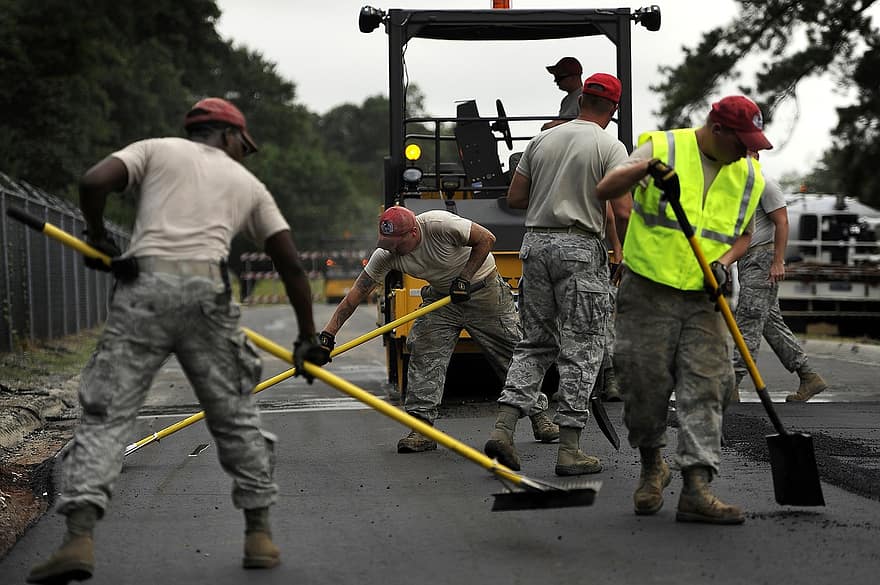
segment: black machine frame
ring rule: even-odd
[[[423,122],[434,123],[439,142],[439,124],[443,122],[463,122],[473,120],[468,118],[407,118],[405,99],[406,85],[404,56],[407,43],[414,38],[459,41],[545,40],[603,35],[616,46],[616,74],[621,82],[623,96],[632,96],[631,51],[631,27],[634,22],[641,24],[650,30],[659,30],[660,12],[657,6],[632,11],[628,8],[596,9],[423,10],[391,9],[384,13],[368,7],[362,9],[360,23],[363,32],[382,23],[388,36],[390,130],[389,153],[385,168],[385,207],[393,205],[404,188],[402,173],[406,166],[404,153],[407,124]],[[630,99],[622,99],[617,116],[618,137],[630,151],[632,147],[632,105]],[[550,119],[538,117],[479,117],[485,121]]]
[[[408,43],[414,39],[425,39],[470,42],[547,40],[603,36],[612,42],[616,51],[616,74],[622,84],[622,97],[615,120],[619,138],[628,151],[632,151],[632,91],[631,26],[636,23],[651,31],[659,30],[661,18],[659,7],[596,9],[535,9],[431,10],[392,9],[384,11],[365,5],[360,11],[359,24],[360,31],[368,34],[383,24],[388,37],[389,107],[389,153],[384,159],[384,208],[402,203],[417,213],[433,209],[445,209],[466,217],[490,229],[496,236],[495,254],[500,272],[516,290],[521,272],[517,255],[524,231],[524,211],[507,208],[505,197],[515,162],[511,159],[507,174],[500,172],[497,143],[503,140],[511,151],[513,140],[528,141],[532,136],[511,136],[509,121],[555,120],[556,115],[510,117],[506,115],[500,100],[496,101],[497,117],[480,116],[474,107],[458,107],[456,117],[408,117],[406,110],[407,77],[405,55]],[[462,142],[458,141],[460,159],[451,165],[441,164],[441,145],[462,137],[441,134],[441,125],[454,122],[457,134],[480,134],[479,140],[465,145],[474,148],[474,158],[492,169],[475,174],[454,165],[466,166],[467,158]],[[385,336],[389,381],[405,393],[405,373],[408,356],[404,341],[406,332],[396,331]],[[394,271],[386,277],[385,292],[380,308],[386,323],[392,321],[400,303],[406,304],[408,277]],[[433,143],[433,168],[418,169],[416,181],[403,176],[416,165],[405,156],[407,144],[427,140]],[[506,274],[501,265],[510,266],[510,258],[515,258],[518,274]],[[456,352],[467,353],[468,344],[461,339]],[[410,125],[420,129],[419,133],[406,133]],[[472,128],[459,131],[467,123],[477,123]]]

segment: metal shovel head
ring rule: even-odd
[[[823,496],[814,451],[812,437],[808,434],[798,433],[767,435],[776,502],[783,505],[804,506],[824,506],[825,502]]]
[[[501,493],[493,494],[494,500],[492,511],[504,511],[534,509],[559,508],[591,506],[602,482],[581,480],[568,483],[564,485],[551,485],[547,484],[545,489],[519,489]]]
[[[616,450],[619,450],[620,444],[620,439],[608,415],[600,396],[598,396],[595,389],[594,388],[589,399],[590,410],[600,430],[606,438]]]

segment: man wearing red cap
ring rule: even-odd
[[[582,78],[583,71],[580,63],[575,57],[562,57],[555,65],[546,66],[547,71],[553,76],[554,81],[560,90],[566,92],[566,96],[562,99],[557,119],[548,122],[541,126],[541,130],[548,129],[578,117],[579,113],[578,99],[582,92],[583,83]]]
[[[490,231],[475,222],[443,210],[428,211],[417,215],[405,207],[395,206],[387,209],[380,218],[378,246],[350,291],[341,302],[319,336],[323,347],[329,352],[334,348],[336,334],[348,318],[390,271],[396,270],[427,281],[430,285],[422,289],[422,307],[450,294],[453,302],[416,319],[407,339],[410,356],[407,373],[407,389],[404,408],[407,412],[433,426],[442,397],[447,367],[462,329],[466,330],[480,346],[489,362],[501,379],[506,375],[515,343],[521,338],[521,329],[510,286],[499,276],[491,251],[496,238]],[[558,438],[558,429],[544,412],[549,404],[544,394],[529,411],[536,440],[550,443]],[[437,443],[413,431],[398,442],[398,453],[410,453],[437,449]],[[471,291],[473,283],[485,285],[479,290]]]
[[[301,264],[288,225],[267,188],[239,163],[257,148],[246,127],[243,114],[231,103],[215,97],[196,102],[183,121],[189,138],[144,139],[119,150],[89,169],[80,181],[80,203],[87,226],[87,243],[114,258],[112,270],[116,278],[108,319],[96,351],[83,371],[79,397],[83,413],[73,441],[64,454],[59,512],[68,518],[64,544],[47,562],[32,568],[28,583],[64,583],[91,577],[94,565],[92,530],[108,505],[135,419],[155,374],[172,352],[176,354],[203,408],[224,469],[233,477],[233,504],[245,512],[244,568],[269,568],[278,564],[280,553],[271,538],[268,511],[278,496],[272,466],[274,436],[261,430],[260,417],[251,393],[260,376],[261,362],[238,326],[240,308],[232,301],[226,265],[231,239],[240,231],[267,250],[282,277],[298,320],[299,336],[294,352],[299,365],[306,359],[319,365],[327,362],[315,336],[309,283]],[[139,201],[134,231],[127,251],[123,255],[104,230],[102,218],[107,195],[137,186]]]
[[[519,309],[525,338],[517,344],[499,403],[496,422],[483,451],[516,471],[521,465],[513,440],[518,419],[530,411],[540,395],[540,385],[549,367],[555,362],[559,372],[558,406],[554,420],[561,429],[555,473],[564,476],[598,473],[603,468],[599,459],[580,451],[580,436],[589,416],[588,404],[605,352],[607,322],[610,316],[608,255],[604,241],[606,222],[606,203],[595,198],[594,187],[607,172],[626,161],[626,147],[605,131],[621,98],[621,82],[611,74],[597,73],[585,80],[579,99],[579,118],[536,135],[527,145],[516,169],[507,197],[509,207],[526,209],[526,230],[520,252],[527,291]],[[619,236],[623,238],[631,202],[621,198],[613,202]]]
[[[644,133],[628,162],[608,174],[597,186],[599,198],[612,200],[635,188],[633,211],[624,245],[625,268],[618,291],[615,331],[614,363],[625,403],[624,416],[631,446],[640,448],[641,476],[633,497],[635,514],[648,515],[658,512],[663,504],[662,492],[672,478],[660,450],[666,443],[667,408],[674,390],[679,428],[676,458],[684,479],[676,515],[678,521],[737,525],[745,520],[740,508],[718,501],[707,485],[719,471],[723,400],[733,387],[734,375],[723,319],[705,293],[703,273],[662,192],[680,190],[680,202],[723,292],[730,284],[728,266],[745,252],[751,238],[753,217],[765,185],[760,166],[747,152],[773,148],[763,133],[762,113],[756,104],[744,96],[728,96],[713,104],[705,124],[701,127]],[[674,168],[677,174],[670,180],[662,173],[660,162]]]

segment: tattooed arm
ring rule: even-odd
[[[333,315],[325,326],[323,330],[334,335],[336,335],[345,322],[376,287],[378,283],[371,278],[365,271],[362,271],[356,280],[351,289],[337,307]]]

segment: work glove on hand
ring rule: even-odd
[[[718,297],[723,294],[726,298],[732,294],[732,281],[728,267],[717,261],[713,261],[710,265],[710,269],[718,285],[718,289],[713,289],[707,281],[705,284],[705,289],[709,294],[711,300],[716,303],[716,310],[721,309],[717,303]]]
[[[318,336],[318,341],[319,347],[325,354],[325,363],[331,362],[331,354],[335,346],[335,335],[326,331],[321,331]]]
[[[308,374],[305,369],[304,364],[307,361],[317,366],[322,366],[327,363],[329,356],[320,346],[316,334],[306,335],[307,336],[300,335],[294,344],[293,350],[294,364],[296,370],[295,375],[304,377],[309,384],[313,383],[314,377]]]
[[[449,294],[451,298],[451,302],[454,304],[467,301],[471,298],[470,287],[470,282],[459,275],[450,283]]]
[[[121,255],[121,251],[117,244],[106,231],[102,230],[97,236],[93,236],[89,229],[84,232],[86,243],[90,246],[107,255],[112,259]],[[91,269],[107,272],[111,272],[111,266],[106,264],[100,259],[88,257],[84,257],[84,262],[85,266]]]
[[[662,191],[665,199],[670,200],[678,200],[680,196],[680,187],[679,178],[674,169],[660,160],[655,158],[648,163],[648,174],[653,178],[655,186]]]

